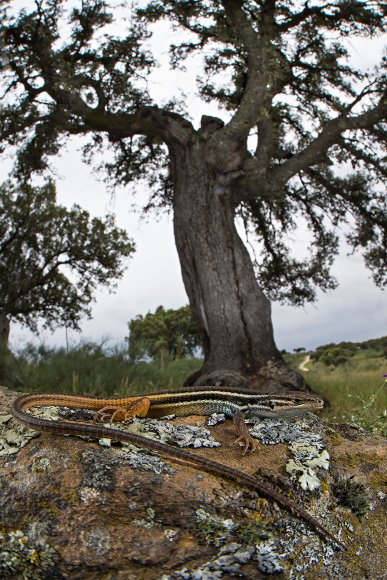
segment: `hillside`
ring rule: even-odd
[[[345,341],[337,343],[330,343],[318,347],[313,351],[308,351],[303,348],[296,348],[292,354],[286,353],[285,358],[289,364],[297,368],[306,355],[309,355],[313,364],[319,362],[327,366],[338,366],[346,363],[351,360],[362,360],[382,357],[387,358],[387,335],[379,338],[371,339],[361,342],[351,342]]]
[[[318,347],[313,351],[303,351],[284,355],[287,362],[295,368],[299,369],[302,364],[304,377],[312,389],[326,397],[330,404],[324,413],[327,419],[335,421],[351,421],[370,431],[377,432],[387,435],[387,411],[386,407],[387,395],[387,336],[373,339],[362,342],[343,342],[336,344],[332,343]]]

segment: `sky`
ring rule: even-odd
[[[55,162],[58,202],[69,207],[76,202],[95,216],[102,217],[108,212],[116,214],[117,225],[126,229],[138,247],[114,294],[105,289],[96,291],[91,320],[84,319],[81,333],[68,330],[67,339],[70,346],[82,339],[97,341],[107,340],[111,345],[123,342],[128,333],[127,322],[137,315],[153,311],[161,304],[166,308],[177,308],[188,303],[181,276],[179,263],[173,237],[172,216],[167,214],[151,215],[145,220],[139,211],[133,212],[133,201],[130,190],[117,189],[113,197],[104,183],[97,180],[92,168],[81,163],[80,141],[73,140]],[[319,294],[316,303],[299,308],[273,303],[272,308],[275,337],[278,347],[289,351],[298,347],[309,349],[331,342],[366,340],[387,334],[387,294],[373,285],[370,273],[365,269],[361,255],[348,256],[344,246],[333,267],[333,272],[339,283],[338,289]],[[150,87],[161,103],[170,96],[170,88],[180,87],[187,96],[187,104],[194,124],[198,126],[201,114],[220,115],[215,107],[201,102],[195,94],[195,80],[199,64],[193,61],[194,70],[188,74],[167,70],[167,65],[162,63],[149,79]],[[53,333],[42,328],[36,336],[20,325],[14,323],[11,327],[10,348],[16,350],[23,348],[28,341],[62,347],[66,346],[66,332],[62,327]],[[380,56],[383,44],[381,38],[366,44],[360,38],[351,46],[354,58],[365,68],[373,64]],[[170,31],[160,24],[157,40],[151,41],[161,59],[166,55]],[[0,162],[0,178],[3,182],[10,165],[10,160]],[[301,231],[295,244],[302,245],[304,241]],[[139,191],[139,199],[146,197],[147,191]]]

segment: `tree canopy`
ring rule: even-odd
[[[151,94],[145,78],[158,63],[147,47],[153,23],[165,18],[184,33],[179,41],[170,45],[171,67],[180,67],[196,51],[204,55],[204,69],[197,88],[204,101],[218,103],[230,121],[224,129],[225,135],[233,135],[245,152],[243,163],[234,160],[240,174],[234,193],[238,213],[259,238],[262,252],[255,263],[259,280],[272,297],[300,303],[315,298],[314,287],[331,288],[335,283],[328,271],[338,247],[338,239],[333,227],[347,220],[350,225],[346,238],[353,248],[365,248],[365,260],[378,284],[385,282],[385,204],[379,182],[387,176],[382,149],[386,136],[385,58],[374,70],[364,71],[349,59],[351,37],[376,35],[383,31],[383,3],[378,1],[338,0],[328,3],[318,0],[289,2],[280,0],[204,2],[185,0],[141,2],[127,22],[130,4],[91,0],[80,2],[49,0],[32,3],[17,15],[3,1],[2,63],[4,103],[1,113],[0,140],[18,148],[17,174],[24,175],[46,169],[50,157],[58,152],[68,135],[90,134],[90,141],[84,152],[89,157],[108,148],[113,156],[100,163],[115,183],[127,184],[134,179],[148,177],[154,187],[152,204],[170,204],[172,199],[166,147],[191,122],[178,113],[178,97],[163,107]],[[284,238],[291,233],[302,217],[313,235],[309,256],[303,260],[293,258]],[[257,144],[247,148],[248,137]],[[232,160],[225,172],[232,170]]]
[[[71,328],[78,329],[82,317],[90,315],[90,307],[96,288],[102,284],[112,289],[123,274],[127,259],[134,251],[134,245],[125,231],[116,227],[113,216],[108,216],[103,220],[96,218],[91,219],[88,212],[75,205],[69,210],[57,204],[55,187],[52,181],[38,188],[26,184],[17,186],[9,182],[0,185],[0,313],[9,320],[19,322],[36,331],[38,319],[43,320],[46,326],[65,325]]]
[[[191,310],[189,306],[185,306],[178,309],[165,309],[160,305],[154,313],[148,312],[145,316],[139,315],[130,321],[128,325],[130,334],[128,338],[130,359],[134,362],[146,357],[154,359],[162,351],[174,358],[186,356],[193,356],[195,352],[201,345],[200,338],[197,326]]]

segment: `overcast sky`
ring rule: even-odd
[[[81,337],[98,341],[108,337],[112,343],[122,342],[127,334],[127,322],[137,314],[145,314],[162,304],[165,308],[178,308],[188,302],[182,282],[179,263],[173,237],[172,217],[165,215],[150,215],[145,222],[139,213],[133,213],[133,199],[129,190],[117,190],[112,198],[104,183],[97,181],[90,168],[82,163],[79,148],[80,142],[74,139],[56,162],[58,201],[67,206],[77,203],[94,215],[101,217],[108,212],[116,213],[118,226],[126,228],[138,247],[114,295],[103,289],[97,292],[91,320],[84,320],[81,334],[68,331],[69,344],[75,344]],[[302,346],[308,349],[330,342],[348,341],[360,341],[387,334],[387,300],[386,293],[375,287],[360,255],[347,256],[344,247],[341,255],[337,258],[333,271],[339,283],[338,288],[325,294],[319,293],[317,302],[302,308],[298,308],[273,304],[273,321],[277,346],[289,350]],[[169,72],[163,65],[151,75],[150,86],[160,104],[169,98],[171,88],[181,87],[186,95],[189,113],[197,127],[202,114],[220,114],[214,106],[201,103],[195,95],[195,79],[200,65],[196,63],[194,70],[187,75],[176,71]],[[17,324],[11,326],[11,348],[19,349],[28,341],[32,339],[59,346],[65,346],[65,329],[59,329],[53,333],[42,331],[37,337]],[[378,61],[382,51],[383,41],[379,39],[366,43],[359,38],[351,46],[354,58],[365,68]],[[166,25],[160,25],[158,39],[153,43],[158,55],[166,54],[168,43]],[[10,161],[0,164],[1,181],[5,180]],[[302,245],[304,241],[301,232],[295,242]],[[139,201],[146,198],[146,192],[139,192]]]

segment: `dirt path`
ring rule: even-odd
[[[309,369],[305,366],[310,362],[311,358],[309,354],[301,361],[301,362],[298,367],[298,369],[304,372],[309,372]]]

